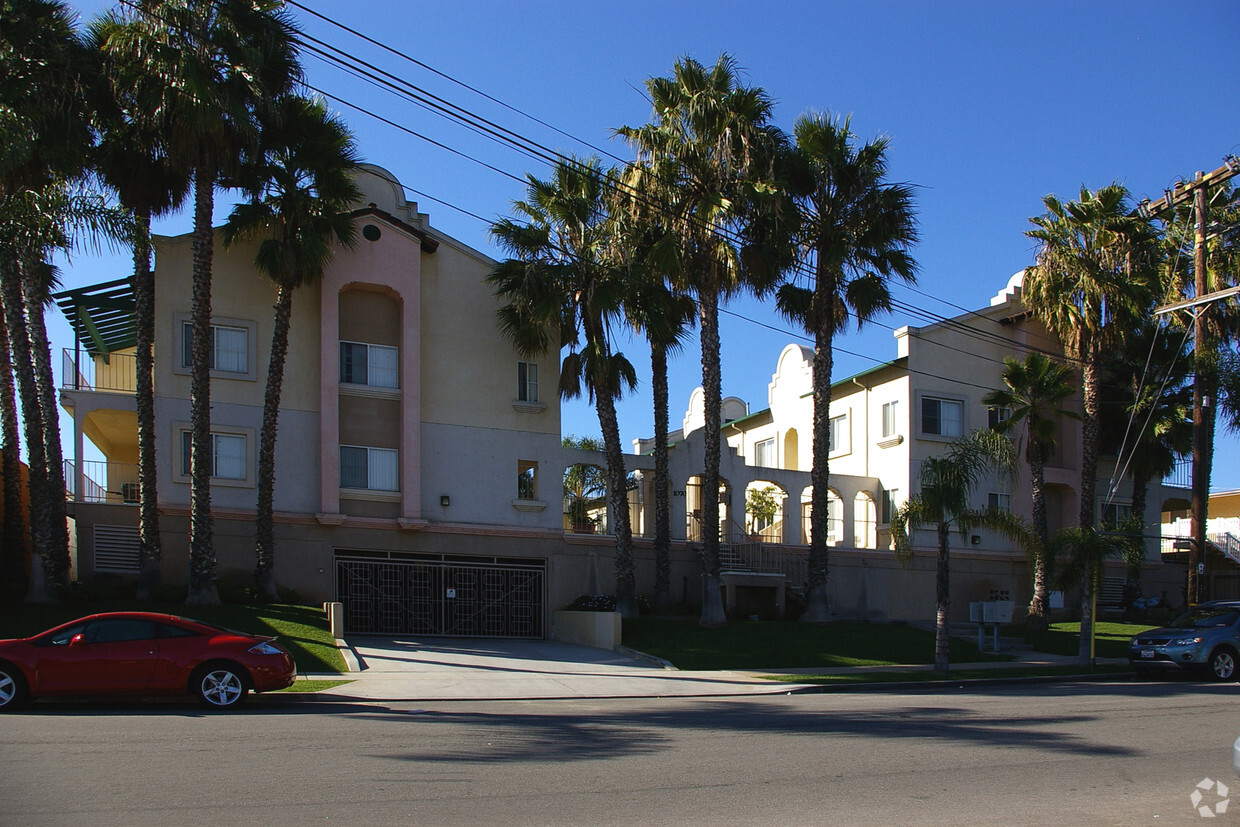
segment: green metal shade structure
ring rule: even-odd
[[[127,278],[52,294],[52,298],[67,318],[75,333],[75,351],[84,348],[93,357],[102,356],[106,364],[111,353],[135,346],[135,302],[131,278]]]

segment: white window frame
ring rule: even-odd
[[[1000,491],[990,491],[987,496],[987,508],[993,510],[1008,514],[1012,513],[1011,501],[1012,497],[1011,493]]]
[[[834,416],[829,418],[829,456],[833,457],[851,453],[851,445],[849,421],[849,417],[847,413]]]
[[[213,317],[211,321],[212,341],[216,341],[220,334],[226,331],[243,333],[245,340],[245,352],[241,358],[245,365],[239,370],[220,368],[216,366],[214,344],[211,356],[210,375],[214,378],[256,381],[256,325],[255,321],[218,317]],[[174,328],[177,332],[176,350],[179,354],[173,369],[175,374],[188,375],[192,372],[192,317],[185,313],[176,313],[174,317]]]
[[[987,417],[988,427],[994,431],[1000,424],[1011,418],[1012,414],[1012,408],[1005,406],[992,406],[988,408]]]
[[[965,401],[957,397],[945,396],[934,394],[924,394],[919,398],[918,417],[918,428],[921,435],[928,438],[950,440],[963,436],[967,428],[965,418],[966,408]],[[958,433],[942,433],[942,423],[946,421],[943,415],[943,404],[955,406],[959,410],[958,427]],[[935,402],[939,404],[938,420],[940,424],[938,432],[926,429],[925,405],[930,402]]]
[[[518,361],[517,366],[517,401],[525,403],[539,404],[539,389],[538,366],[536,362]]]
[[[342,385],[362,386],[397,391],[400,387],[400,356],[398,347],[341,339],[339,343],[339,351],[340,381]],[[344,354],[346,346],[366,349],[366,374],[365,381],[356,381],[359,377],[351,377],[348,381],[344,377],[346,362]],[[391,366],[378,364],[386,360],[373,358],[379,354],[390,355],[392,362]],[[383,381],[383,372],[391,372],[391,385]]]
[[[776,455],[777,446],[775,436],[770,438],[758,441],[754,443],[754,464],[759,467],[778,468],[778,459]]]
[[[370,491],[385,493],[398,493],[400,489],[400,476],[399,453],[396,449],[378,448],[369,446],[349,445],[341,444],[340,449],[341,478],[340,484],[341,490]],[[366,459],[366,486],[345,485],[343,470],[345,463],[343,453],[346,449],[364,451]],[[385,487],[385,481],[378,476],[383,466],[390,463],[392,467],[391,487]]]
[[[253,429],[212,426],[209,435],[211,444],[212,468],[211,484],[215,486],[238,487],[254,487],[256,434]],[[191,483],[189,469],[191,458],[189,453],[192,430],[188,422],[173,422],[174,449],[172,481],[182,483]],[[241,448],[241,476],[219,476],[219,463],[226,443],[235,449],[229,453],[235,457],[238,441]]]
[[[899,435],[898,408],[898,399],[884,403],[881,408],[882,416],[882,423],[881,434],[884,439]]]

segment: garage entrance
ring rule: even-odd
[[[335,596],[344,608],[346,633],[356,634],[534,638],[544,638],[545,578],[546,560],[492,557],[458,557],[387,552],[336,551]]]

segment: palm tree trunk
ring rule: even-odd
[[[828,594],[829,554],[827,543],[830,515],[829,498],[830,406],[832,396],[831,379],[833,368],[833,337],[830,318],[822,318],[818,322],[815,338],[815,350],[812,372],[814,406],[813,415],[813,457],[811,471],[811,533],[806,586],[806,604],[800,619],[807,622],[824,623],[829,621],[829,598]],[[816,282],[824,289],[833,289],[821,271]]]
[[[1038,546],[1034,551],[1033,595],[1027,611],[1027,624],[1032,624],[1032,629],[1039,630],[1045,628],[1049,609],[1049,594],[1046,547],[1049,537],[1049,531],[1044,492],[1045,484],[1045,463],[1039,458],[1030,460],[1032,493],[1031,494],[1033,527],[1038,540]],[[1033,435],[1030,431],[1028,438],[1033,440]]]
[[[200,167],[195,170],[195,201],[192,245],[193,251],[191,397],[191,438],[190,547],[188,605],[219,605],[219,597],[215,582],[216,559],[213,544],[213,528],[210,507],[210,481],[213,469],[210,445],[210,380],[211,292],[213,237],[212,223],[214,174]]]
[[[723,604],[720,569],[719,503],[721,446],[721,382],[720,343],[718,325],[718,290],[708,278],[699,293],[701,359],[704,395],[704,464],[701,493],[702,499],[702,513],[703,599],[700,625],[707,627],[722,626],[727,622]]]
[[[277,290],[277,298],[274,308],[274,326],[265,395],[257,474],[258,478],[258,491],[256,525],[256,557],[255,582],[260,594],[270,600],[278,599],[274,576],[273,498],[275,466],[275,451],[283,374],[287,354],[292,302],[292,288],[281,284]]]
[[[1098,360],[1095,347],[1087,348],[1083,368],[1082,464],[1080,490],[1079,517],[1078,521],[1080,529],[1092,529],[1095,525],[1095,491],[1097,471],[1099,424],[1099,381]]]
[[[938,556],[936,574],[936,620],[934,669],[938,672],[949,672],[950,574],[950,556],[949,552],[950,530],[948,521],[942,520],[937,524]]]
[[[1081,615],[1079,633],[1078,660],[1081,665],[1093,665],[1092,649],[1093,627],[1094,595],[1097,574],[1092,563],[1082,577],[1081,587],[1082,591],[1080,606]]]
[[[47,603],[53,600],[47,588],[49,582],[55,582],[54,569],[56,564],[51,554],[51,535],[50,506],[47,502],[47,468],[41,409],[39,405],[21,284],[21,270],[16,261],[0,262],[0,299],[3,305],[26,439],[29,474],[31,547],[38,560],[31,566],[30,581],[25,601],[33,603]]]
[[[614,396],[609,390],[596,388],[596,404],[607,460],[608,488],[608,498],[616,546],[615,566],[616,578],[616,609],[623,618],[637,617],[637,608],[632,536],[628,505],[627,482]]]
[[[664,614],[670,610],[670,547],[671,541],[669,452],[668,443],[669,421],[669,397],[667,348],[659,344],[651,344],[652,375],[651,386],[654,399],[654,492],[655,502],[654,527],[655,587],[654,608],[657,613]]]
[[[135,359],[135,397],[138,431],[139,528],[139,571],[137,587],[137,598],[150,599],[151,589],[161,582],[161,549],[159,519],[153,377],[153,352],[155,301],[155,287],[150,258],[150,235],[151,215],[149,209],[134,214],[137,226],[133,252],[134,261],[135,333],[136,354]]]
[[[64,470],[58,409],[51,363],[51,348],[47,333],[43,309],[50,292],[46,279],[50,277],[50,271],[41,260],[29,262],[22,280],[31,358],[39,407],[42,413],[41,437],[44,443],[46,474],[44,481],[48,511],[48,553],[53,564],[48,573],[51,584],[60,587],[68,585],[71,565],[69,546]]]
[[[6,322],[0,313],[0,464],[0,475],[3,479],[3,525],[0,531],[0,599],[17,600],[24,595],[26,587],[24,580],[25,556],[28,546],[21,491],[20,466],[20,445],[17,420],[16,392]]]

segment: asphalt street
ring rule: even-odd
[[[309,822],[391,824],[714,824],[725,823],[932,824],[1057,823],[1102,824],[1200,823],[1190,797],[1202,780],[1237,782],[1230,765],[1231,743],[1240,732],[1236,686],[1173,681],[1142,683],[1060,683],[751,697],[441,702],[428,703],[304,701],[265,695],[234,714],[207,714],[189,703],[37,703],[0,718],[0,825],[304,824]],[[1214,808],[1231,797],[1212,784],[1200,804]]]

